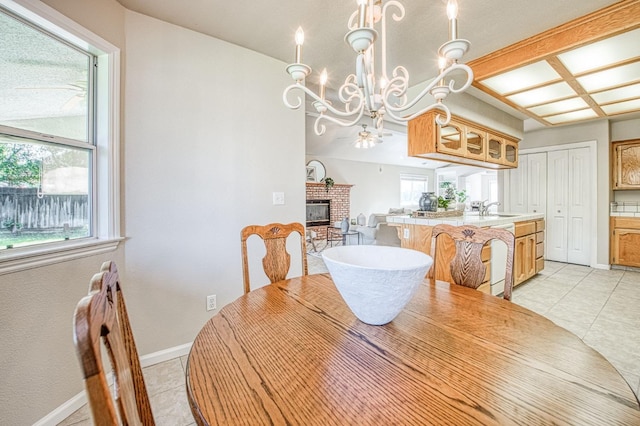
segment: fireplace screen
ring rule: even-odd
[[[306,226],[325,226],[330,224],[330,200],[307,200],[306,209]]]

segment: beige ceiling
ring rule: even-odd
[[[347,20],[356,9],[356,0],[330,0],[320,1],[298,0],[261,1],[251,0],[189,0],[118,0],[129,9],[236,44],[288,63],[294,61],[294,31],[301,25],[306,33],[302,60],[314,69],[306,84],[313,84],[318,80],[320,71],[326,67],[329,72],[329,87],[337,88],[348,74],[354,72],[355,55],[343,39],[347,31]],[[472,61],[562,24],[616,3],[610,0],[459,0],[459,34],[473,45],[463,61]],[[402,21],[388,23],[388,63],[392,66],[403,64],[409,72],[411,86],[430,79],[437,74],[436,50],[447,38],[446,0],[400,0],[408,13]],[[356,137],[360,127],[342,128],[329,128],[326,135],[318,137],[308,130],[306,140],[307,152],[312,155],[351,159],[356,155],[359,160],[380,163],[422,166],[424,160],[406,159],[406,139],[400,130],[373,149],[357,150],[349,144]],[[475,87],[469,92],[522,119],[529,117],[523,110],[489,96]]]

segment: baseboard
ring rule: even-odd
[[[597,269],[609,270],[611,269],[611,265],[609,264],[596,264],[592,266],[592,268]]]
[[[34,426],[54,426],[68,417],[87,403],[86,392],[83,390],[59,406],[40,420],[34,423]],[[140,363],[143,368],[183,356],[188,355],[193,342],[166,349],[149,354],[140,357]],[[110,385],[112,382],[112,377],[110,372],[107,378]]]

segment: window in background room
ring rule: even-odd
[[[96,149],[94,142],[94,120],[93,71],[96,57],[69,44],[33,25],[0,9],[0,157],[0,251],[43,243],[95,236],[92,220],[94,205],[93,189]]]
[[[416,209],[419,207],[419,200],[423,192],[427,192],[428,182],[428,176],[419,175],[401,174],[400,177],[400,190],[401,198],[400,203],[401,207]]]

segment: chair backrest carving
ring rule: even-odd
[[[134,339],[129,320],[116,266],[114,262],[105,262],[102,266],[100,272],[91,279],[88,295],[80,300],[74,313],[74,342],[83,373],[89,403],[95,424],[115,425],[119,424],[140,425],[155,425]],[[109,388],[105,367],[102,360],[101,340],[104,344],[113,370],[115,403]]]
[[[513,285],[513,269],[515,242],[514,234],[504,229],[488,228],[479,228],[471,225],[461,226],[455,226],[444,224],[433,226],[432,233],[432,245],[431,252],[434,259],[434,276],[436,276],[437,259],[438,237],[442,234],[449,235],[455,244],[455,253],[450,264],[450,274],[455,284],[477,289],[482,283],[486,275],[486,267],[482,261],[482,251],[485,244],[494,239],[502,240],[507,245],[507,255],[505,277],[505,285],[503,297],[510,301]]]
[[[291,262],[291,256],[286,250],[286,243],[288,236],[292,233],[298,233],[300,237],[300,245],[303,276],[308,274],[306,254],[306,242],[304,226],[300,223],[280,224],[282,223],[273,223],[266,225],[251,225],[242,229],[241,236],[244,290],[245,294],[250,291],[249,267],[248,263],[247,240],[251,235],[258,235],[264,242],[266,249],[266,254],[262,261],[264,271],[271,283],[285,279],[289,271]]]

